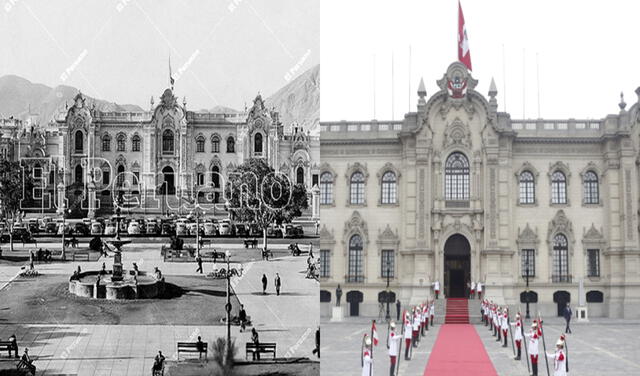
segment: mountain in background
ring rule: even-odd
[[[66,103],[71,103],[78,92],[78,89],[70,86],[63,85],[59,85],[54,88],[41,84],[33,83],[23,78],[14,75],[0,76],[0,117],[7,118],[11,116],[18,119],[26,119],[30,108],[32,114],[38,114],[38,119],[41,125],[49,122],[59,111],[64,109]],[[96,108],[102,111],[108,112],[115,111],[121,112],[126,111],[143,111],[143,109],[136,105],[121,105],[111,102],[86,96],[88,102],[96,104]]]
[[[319,78],[320,70],[320,65],[316,65],[301,74],[275,93],[267,98],[265,102],[268,108],[275,107],[280,114],[280,120],[288,129],[294,121],[313,133],[319,132],[320,102],[320,82]]]
[[[26,119],[29,112],[38,114],[39,124],[47,124],[59,111],[63,111],[66,103],[71,104],[79,89],[70,86],[60,85],[54,88],[41,84],[33,83],[26,79],[13,75],[0,76],[0,118],[7,118],[11,116],[18,119]],[[319,76],[320,66],[316,65],[298,76],[272,95],[265,99],[268,108],[274,107],[280,114],[280,119],[287,129],[295,122],[314,133],[319,131],[320,98],[319,85]],[[140,106],[126,104],[122,105],[100,99],[92,98],[87,96],[88,102],[96,104],[97,109],[107,112],[144,111]],[[240,113],[242,112],[225,106],[216,106],[201,112],[224,113]]]

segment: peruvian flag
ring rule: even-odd
[[[373,345],[376,347],[379,341],[376,327],[375,322],[376,321],[373,321],[372,326],[372,331]]]
[[[459,9],[458,42],[458,57],[459,61],[463,63],[471,72],[472,68],[470,51],[464,17],[460,2],[459,3]]]

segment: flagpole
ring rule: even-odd
[[[536,51],[536,68],[537,88],[537,105],[538,119],[542,118],[541,117],[540,114],[540,90],[539,71],[539,67],[538,54]]]
[[[373,119],[376,119],[376,67],[375,54],[373,54]]]
[[[408,112],[412,111],[411,110],[411,61],[412,52],[411,49],[411,45],[409,45],[409,50],[408,69]]]
[[[504,111],[507,112],[507,106],[506,85],[506,70],[505,51],[505,47],[503,42],[502,47],[502,55],[503,75],[503,93]]]
[[[391,63],[391,121],[395,120],[394,115],[394,104],[395,106],[394,99],[394,93],[395,95],[394,88],[394,53],[392,50]]]
[[[522,105],[522,109],[523,113],[522,118],[523,120],[526,119],[525,102],[526,93],[525,86],[526,81],[525,80],[525,50],[523,47],[523,52],[522,61],[523,65],[522,66],[522,79],[523,85],[522,83],[523,88]]]

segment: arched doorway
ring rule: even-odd
[[[359,306],[363,301],[363,293],[359,291],[356,290],[347,292],[346,296],[346,300],[349,304],[349,312],[350,316],[359,316]]]
[[[566,306],[570,301],[570,293],[566,291],[562,290],[560,290],[553,293],[553,300],[557,305],[557,316],[563,316]]]
[[[444,292],[447,297],[467,297],[468,293],[466,285],[470,278],[470,245],[466,237],[460,234],[454,234],[447,239],[444,248]]]
[[[175,179],[173,167],[167,166],[162,169],[163,178],[163,182],[161,192],[163,194],[175,194]]]
[[[296,184],[304,184],[304,168],[301,166],[299,166],[296,171]]]

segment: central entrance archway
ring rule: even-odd
[[[470,281],[470,245],[466,237],[460,234],[454,234],[446,240],[444,248],[444,292],[447,297],[468,297],[467,282]]]
[[[163,182],[161,192],[161,194],[175,194],[175,179],[173,167],[167,166],[162,169],[163,178]]]

